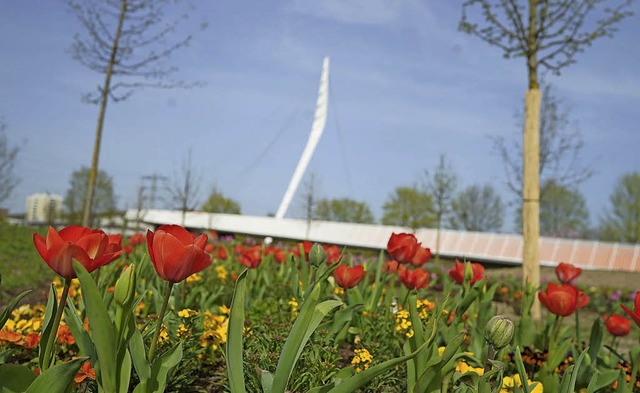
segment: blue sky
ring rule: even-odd
[[[500,50],[457,30],[461,2],[368,0],[284,1],[222,0],[199,5],[190,23],[206,20],[210,27],[196,35],[191,46],[175,54],[170,63],[179,67],[178,79],[205,82],[204,87],[182,90],[139,90],[125,102],[109,104],[99,166],[113,176],[120,208],[133,207],[141,176],[156,173],[175,179],[190,150],[200,180],[201,202],[213,186],[240,203],[244,214],[265,215],[276,211],[305,144],[312,120],[323,56],[331,57],[330,105],[327,126],[307,173],[315,173],[319,197],[348,197],[367,202],[379,220],[384,202],[395,187],[419,183],[426,169],[433,170],[443,152],[458,175],[460,188],[477,183],[495,184],[506,201],[514,198],[506,191],[503,164],[493,152],[490,136],[520,137],[513,113],[521,107],[526,85],[526,71],[523,59],[504,60]],[[8,140],[21,147],[16,169],[22,180],[5,206],[12,212],[22,212],[27,195],[34,192],[66,193],[71,172],[90,164],[98,107],[81,102],[81,96],[102,82],[102,76],[86,69],[72,59],[68,49],[80,26],[61,0],[4,1],[0,5],[0,114],[6,123]],[[572,126],[578,126],[584,138],[583,162],[593,163],[596,174],[581,186],[595,224],[602,215],[616,180],[625,173],[639,171],[640,123],[640,22],[637,15],[620,23],[616,37],[599,39],[559,76],[545,75],[570,111]],[[299,212],[295,200],[289,215]],[[504,230],[513,229],[509,218]]]

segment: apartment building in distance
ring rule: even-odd
[[[35,193],[27,196],[26,207],[26,215],[25,219],[28,224],[52,224],[61,221],[61,216],[63,197],[57,194],[43,193]]]

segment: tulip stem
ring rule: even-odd
[[[582,342],[581,344],[580,333],[580,326],[579,311],[580,310],[576,309],[575,314],[575,322],[576,336],[578,347],[579,348],[581,348]]]
[[[163,321],[171,293],[174,283],[169,281],[165,295],[162,307],[158,316],[156,328],[152,342],[149,349],[148,358],[149,363],[152,364],[156,349],[158,340],[161,333]]]
[[[484,373],[488,373],[492,368],[491,360],[492,361],[493,361],[495,356],[495,349],[493,344],[489,343],[487,353],[487,355],[484,367]]]
[[[67,300],[70,287],[72,279],[69,278],[65,278],[64,286],[63,289],[56,313],[54,317],[52,328],[46,343],[44,355],[43,360],[41,367],[42,372],[46,371],[50,366],[52,357],[51,355],[57,334],[58,329]]]

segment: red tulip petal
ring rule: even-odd
[[[89,228],[82,226],[69,226],[64,228],[58,233],[60,238],[66,241],[77,242],[77,241],[91,232]]]
[[[168,280],[175,283],[180,282],[195,273],[199,272],[211,264],[211,258],[200,249],[194,246],[185,247],[177,263],[172,271],[168,276]]]
[[[206,234],[200,234],[202,235],[196,237],[193,241],[194,245],[198,248],[202,250],[204,250],[205,246],[207,245],[208,237]]]
[[[620,304],[621,307],[629,317],[633,319],[636,324],[640,327],[640,315],[637,314],[633,312],[624,305],[622,304]]]
[[[89,258],[94,259],[101,256],[105,251],[108,245],[109,241],[107,236],[102,232],[96,232],[87,235],[78,240],[76,244],[85,251]]]
[[[183,227],[178,225],[163,225],[157,229],[162,230],[170,234],[176,238],[184,245],[188,245],[193,244],[195,236]]]
[[[146,235],[147,241],[147,247],[150,258],[154,265],[155,267],[155,261],[153,249],[153,244],[154,232],[148,230]]]
[[[47,249],[46,242],[45,238],[40,235],[34,232],[33,237],[33,241],[37,251],[43,259],[44,260],[46,260],[48,251]]]

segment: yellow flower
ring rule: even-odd
[[[184,324],[180,324],[176,332],[178,337],[182,338],[186,338],[191,336],[191,332],[190,331]]]
[[[178,316],[184,319],[188,319],[197,316],[198,312],[193,310],[186,308],[188,309],[184,309],[178,312]]]
[[[186,283],[189,284],[199,282],[202,280],[202,276],[198,273],[196,273],[189,276],[186,279]]]
[[[224,265],[217,265],[215,268],[215,272],[219,280],[224,281],[227,279],[228,273]]]
[[[357,373],[367,370],[372,361],[372,357],[369,351],[365,348],[364,348],[354,350],[355,355],[351,362],[351,364],[357,365],[355,369]]]
[[[447,347],[442,346],[438,348],[438,356],[442,356],[446,348]]]

